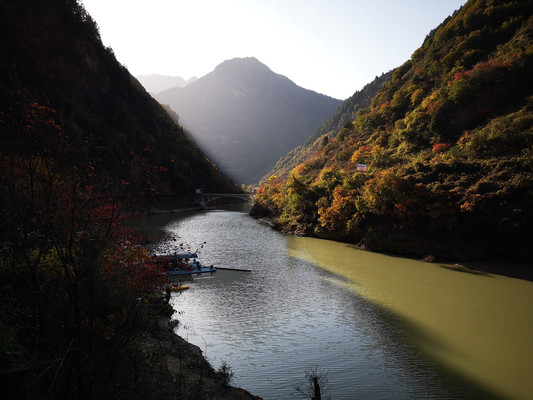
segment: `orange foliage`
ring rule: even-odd
[[[365,157],[368,156],[368,155],[371,150],[371,146],[367,145],[362,145],[356,150],[354,152],[350,160],[353,164],[361,163],[365,161]]]
[[[356,212],[355,199],[355,194],[342,186],[337,186],[334,190],[333,199],[331,205],[320,207],[318,211],[319,216],[318,220],[322,227],[330,231],[345,231],[347,227],[348,222]]]
[[[378,173],[364,184],[361,195],[357,202],[357,207],[359,211],[366,212],[371,212],[377,214],[391,214],[394,210],[395,205],[405,199],[410,189],[408,182],[398,175],[391,169],[378,172]]]
[[[285,202],[285,186],[286,182],[275,175],[273,175],[262,185],[258,189],[255,198],[255,202],[262,205],[268,209],[275,213],[279,213],[283,209]]]

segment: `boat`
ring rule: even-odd
[[[173,276],[186,275],[190,275],[204,273],[212,273],[216,272],[216,268],[212,266],[207,267],[202,265],[198,262],[192,262],[183,268],[184,269],[178,268],[180,269],[167,270],[164,272],[168,275]]]
[[[166,255],[158,255],[154,256],[155,262],[157,265],[161,265],[165,271],[166,275],[172,276],[189,275],[205,273],[212,273],[216,272],[216,268],[212,266],[205,266],[195,259],[198,253],[194,253],[178,253]]]
[[[190,286],[183,284],[179,283],[181,284],[173,284],[168,286],[171,291],[179,291],[188,290]]]

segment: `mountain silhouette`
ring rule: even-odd
[[[218,165],[221,171],[237,183],[255,183],[270,169],[280,157],[306,140],[312,132],[331,116],[340,105],[342,101],[300,87],[286,77],[275,73],[255,58],[236,58],[222,63],[215,70],[185,87],[178,87],[167,90],[155,95],[157,100],[168,105],[179,115],[180,123],[187,129],[209,158]]]
[[[136,76],[137,79],[149,93],[155,94],[168,89],[176,87],[183,87],[190,83],[195,81],[198,78],[193,77],[187,80],[179,76],[172,76],[156,74],[150,74],[148,75],[140,75]]]

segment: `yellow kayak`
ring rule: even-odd
[[[169,286],[170,290],[175,291],[180,291],[189,289],[189,286],[184,284],[174,284]]]

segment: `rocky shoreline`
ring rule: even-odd
[[[261,398],[253,395],[245,390],[230,386],[229,382],[230,376],[223,371],[216,371],[205,358],[199,348],[174,333],[176,323],[166,318],[161,318],[157,327],[148,332],[141,338],[139,343],[143,350],[147,369],[150,373],[145,376],[147,386],[155,388],[165,399],[190,400],[197,399],[224,400],[261,400]]]

